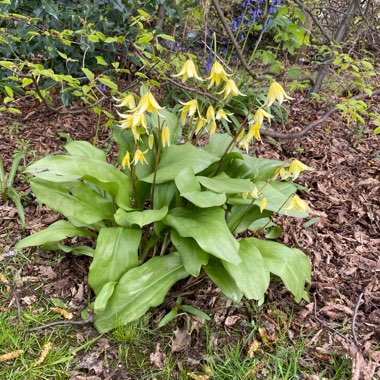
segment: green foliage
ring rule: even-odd
[[[10,170],[8,174],[5,171],[2,159],[0,158],[0,193],[2,202],[7,202],[9,198],[15,203],[19,216],[21,224],[22,230],[25,231],[25,217],[24,210],[21,199],[20,195],[17,191],[14,186],[14,182],[17,171],[21,160],[25,157],[25,153],[19,152],[14,155],[12,163]]]

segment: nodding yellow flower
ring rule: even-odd
[[[291,176],[290,172],[283,167],[281,167],[277,169],[275,173],[274,178],[280,177],[282,181],[290,177]]]
[[[299,175],[304,171],[310,171],[314,170],[314,169],[304,164],[300,161],[296,159],[293,159],[288,169],[290,174],[293,178],[294,179],[298,178]]]
[[[122,129],[137,128],[141,126],[147,130],[147,123],[146,119],[145,114],[141,113],[135,113],[133,114],[119,114],[123,119],[124,117],[124,121],[121,122],[120,126]]]
[[[222,99],[226,99],[231,93],[234,96],[246,96],[245,94],[241,93],[237,87],[236,83],[231,79],[228,79],[226,82],[224,89],[220,92],[217,94],[221,94],[224,93],[224,98]]]
[[[212,121],[210,125],[209,132],[209,134],[210,136],[214,134],[216,131],[217,126],[215,121]]]
[[[220,63],[216,61],[215,62],[211,67],[210,76],[205,79],[210,80],[210,84],[209,84],[208,88],[212,87],[213,84],[219,85],[219,84],[221,80],[226,81],[229,79],[227,78],[233,74],[227,74]]]
[[[130,156],[130,152],[129,154],[128,150],[123,158],[122,163],[123,170],[126,166],[127,166],[129,170],[131,165]]]
[[[129,109],[133,109],[136,108],[135,98],[134,98],[133,94],[128,94],[127,96],[122,99],[114,99],[118,102],[120,102],[121,103],[115,106],[116,107],[123,107],[127,106]]]
[[[267,118],[269,121],[272,117],[273,119],[273,116],[261,108],[259,108],[256,112],[254,116],[255,121],[259,123],[260,124],[262,124],[264,120],[264,118]]]
[[[194,78],[202,81],[202,78],[198,75],[196,67],[194,63],[191,59],[188,59],[184,64],[181,70],[178,74],[174,75],[173,76],[173,77],[177,77],[182,76],[182,82],[185,83],[188,78]]]
[[[210,122],[215,120],[215,111],[212,105],[210,105],[207,110],[206,114],[206,118],[207,122]]]
[[[255,186],[253,190],[252,190],[250,194],[251,194],[253,198],[257,199],[259,196],[259,192],[256,186]]]
[[[198,103],[196,98],[194,99],[184,103],[180,101],[180,102],[184,107],[181,108],[181,121],[184,126],[186,119],[187,115],[191,117],[192,116],[194,115],[198,108]]]
[[[170,147],[170,131],[169,127],[165,125],[162,129],[161,136],[162,143],[163,147],[167,146]]]
[[[135,152],[134,157],[132,163],[135,165],[137,165],[138,162],[143,163],[144,163],[148,164],[147,159],[146,161],[145,155],[148,151],[149,150],[145,150],[143,153],[140,149],[137,149]]]
[[[154,145],[154,135],[151,133],[150,132],[148,139],[148,145],[149,149],[152,149]]]
[[[159,112],[157,111],[161,109],[164,107],[159,106],[159,105],[150,91],[149,91],[144,95],[142,96],[136,108],[130,111],[140,114],[146,112],[152,113],[153,112]]]
[[[288,203],[288,208],[287,206],[286,211],[297,211],[302,213],[307,212],[310,210],[310,209],[307,203],[298,196],[297,195],[293,195],[293,196]]]
[[[256,121],[250,128],[248,134],[251,134],[256,140],[261,141],[260,130],[261,126],[260,123]]]
[[[230,119],[228,119],[228,115],[229,116],[233,115],[233,113],[229,113],[225,112],[222,108],[218,110],[216,114],[216,120],[219,120],[223,119],[227,121],[228,122],[230,122]]]
[[[278,83],[274,81],[275,82],[272,82],[268,90],[267,96],[264,105],[269,107],[277,100],[280,105],[281,105],[283,101],[287,100],[291,100],[294,98],[289,97],[285,92],[282,86]]]
[[[196,124],[195,132],[196,136],[200,131],[200,130],[204,128],[204,127],[207,123],[207,120],[205,118],[201,117],[200,117]]]
[[[263,197],[260,202],[259,206],[260,208],[260,212],[262,213],[265,208],[267,204],[267,199],[264,197]]]

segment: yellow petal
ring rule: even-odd
[[[267,204],[267,201],[265,197],[263,197],[260,202],[260,212],[262,213],[265,208]]]

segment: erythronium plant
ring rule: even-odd
[[[161,107],[149,90],[143,87],[136,107],[135,94],[126,94],[119,104],[130,109],[120,114],[122,120],[113,137],[119,146],[119,168],[108,163],[105,152],[84,141],[70,142],[65,147],[67,153],[45,157],[27,168],[27,172],[32,174],[31,187],[38,200],[67,218],[18,242],[17,248],[41,245],[48,249],[57,249],[93,257],[87,278],[96,296],[94,304],[94,325],[102,333],[139,318],[151,307],[161,304],[170,288],[178,281],[189,276],[199,276],[204,273],[218,286],[225,296],[237,302],[243,297],[262,303],[270,281],[270,274],[280,277],[297,302],[306,297],[305,282],[310,282],[310,263],[306,255],[297,249],[287,247],[275,241],[258,239],[258,231],[264,230],[269,238],[277,238],[279,229],[271,220],[272,215],[280,214],[296,217],[307,217],[308,204],[296,195],[298,186],[292,182],[301,172],[311,169],[296,159],[289,163],[276,160],[254,158],[239,150],[239,146],[247,149],[254,139],[260,140],[259,130],[265,119],[271,120],[270,112],[260,108],[243,122],[236,135],[214,133],[220,120],[228,122],[233,115],[219,108],[216,112],[213,105],[199,105],[196,98],[183,103],[177,112]],[[224,97],[242,95],[219,63],[215,63],[208,81],[228,89],[222,91]],[[68,246],[60,242],[65,239],[84,236],[96,238],[96,249],[85,246]],[[188,78],[201,79],[194,64],[187,62],[179,74],[185,82]],[[280,84],[270,88],[266,104],[286,99]],[[202,133],[210,133],[207,145],[199,148],[191,142]],[[189,132],[185,143],[182,139],[185,128]],[[243,137],[246,124],[249,130]]]

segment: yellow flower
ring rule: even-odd
[[[140,149],[137,149],[135,152],[134,157],[132,163],[135,165],[137,165],[138,162],[143,163],[148,163],[145,157],[145,155],[148,151],[149,150],[145,150],[143,153]]]
[[[256,186],[255,186],[253,190],[252,190],[250,194],[251,194],[253,198],[257,199],[259,196],[259,192]]]
[[[216,120],[219,120],[224,119],[229,122],[230,122],[230,119],[228,119],[228,116],[234,115],[231,113],[229,113],[225,112],[222,108],[218,110],[216,114]]]
[[[220,81],[222,80],[227,81],[229,76],[233,75],[231,74],[227,74],[220,63],[216,61],[215,62],[211,68],[210,75],[210,76],[205,79],[210,80],[210,84],[209,84],[208,88],[212,87],[213,84],[219,85]]]
[[[123,158],[122,163],[122,167],[125,168],[127,166],[129,170],[131,164],[130,159],[130,152],[129,154],[128,150]]]
[[[259,108],[256,112],[254,116],[255,121],[259,123],[260,124],[262,124],[264,120],[264,118],[267,118],[269,121],[272,117],[273,119],[273,116],[261,108]]]
[[[271,84],[268,91],[266,100],[264,105],[270,107],[276,100],[279,102],[280,106],[284,100],[290,99],[289,100],[293,99],[286,94],[282,86],[278,83],[274,81]]]
[[[217,126],[215,121],[212,121],[210,125],[209,132],[209,134],[210,136],[214,134],[216,131]]]
[[[260,212],[262,213],[265,208],[267,204],[267,201],[265,197],[263,197],[260,202],[259,208],[260,206]]]
[[[290,200],[286,209],[286,211],[297,211],[302,213],[307,212],[308,212],[310,208],[306,202],[296,195],[293,195],[293,196]]]
[[[202,81],[202,78],[198,75],[196,67],[194,63],[191,59],[188,59],[184,64],[181,70],[178,74],[174,75],[173,76],[173,77],[177,77],[182,76],[182,82],[186,82],[187,79],[195,77],[194,78]]]
[[[246,135],[252,135],[256,140],[261,141],[260,130],[261,126],[259,125],[261,124],[256,121],[250,128],[248,134]]]
[[[187,115],[191,117],[192,116],[194,115],[198,108],[198,106],[197,99],[194,99],[184,103],[182,102],[180,102],[180,103],[185,106],[181,108],[181,121],[184,126],[186,119]]]
[[[246,96],[245,94],[241,93],[237,87],[236,83],[231,79],[226,80],[226,84],[223,90],[217,94],[225,93],[224,94],[224,98],[222,99],[226,99],[231,93],[234,96]]]
[[[297,179],[301,172],[305,171],[309,171],[314,170],[314,169],[304,164],[300,161],[296,159],[293,159],[289,167],[289,171],[290,175],[294,178],[292,179]]]
[[[159,112],[157,111],[161,109],[164,107],[159,106],[159,105],[150,91],[149,91],[144,95],[143,95],[138,104],[136,108],[131,111],[140,114],[146,112]]]
[[[120,102],[120,104],[118,105],[115,106],[117,107],[123,107],[127,106],[129,109],[133,109],[137,107],[136,106],[135,100],[133,94],[128,94],[127,96],[122,99],[114,99],[118,102]]]
[[[196,136],[202,128],[207,124],[207,120],[202,117],[200,117],[196,124],[195,132]]]
[[[275,173],[274,178],[280,177],[282,181],[290,177],[291,175],[288,170],[287,170],[283,167],[281,167],[277,169]]]
[[[123,119],[124,117],[124,121],[122,121],[120,127],[123,129],[136,128],[141,126],[147,130],[147,123],[146,119],[145,114],[141,113],[135,113],[133,114],[119,114]]]
[[[154,135],[151,133],[150,132],[148,139],[148,145],[149,149],[152,149],[154,145]]]
[[[162,143],[163,147],[167,146],[170,147],[170,131],[169,127],[165,125],[162,129],[161,135]]]
[[[212,105],[210,105],[207,110],[206,115],[206,119],[209,123],[210,122],[214,120],[215,120],[215,111]]]

